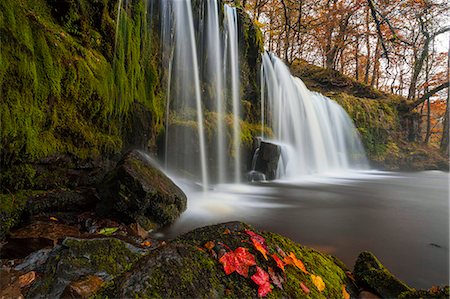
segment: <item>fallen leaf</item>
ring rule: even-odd
[[[321,293],[325,288],[325,284],[320,276],[318,276],[311,274],[311,279],[314,284]]]
[[[104,228],[102,229],[97,233],[108,236],[111,235],[119,229],[117,227],[113,227],[111,228]]]
[[[254,256],[248,252],[248,249],[242,247],[238,247],[234,252],[232,251],[225,253],[218,261],[223,264],[225,273],[228,275],[235,271],[239,274],[245,277],[248,277],[248,270],[250,266],[256,265],[256,262]]]
[[[286,256],[285,252],[279,247],[277,245],[276,249],[279,254],[280,254],[282,258],[285,258]]]
[[[309,288],[302,282],[300,282],[300,285],[303,291],[307,294],[311,293],[310,292]]]
[[[284,279],[277,274],[271,267],[268,267],[268,272],[270,277],[272,281],[278,288],[283,289],[282,283],[284,282]]]
[[[257,250],[263,255],[266,260],[268,260],[267,256],[268,252],[267,251],[260,242],[256,241],[258,240],[252,237],[251,239],[253,243],[253,245],[255,248]]]
[[[350,294],[347,292],[346,287],[345,285],[342,285],[342,290],[343,298],[346,299],[350,299]]]
[[[231,234],[231,232],[228,228],[224,230],[223,234],[227,235]]]
[[[205,243],[204,247],[209,250],[211,250],[215,247],[215,243],[212,241],[208,241],[210,242]]]
[[[222,256],[219,260],[220,263],[223,264],[225,273],[228,275],[232,273],[236,270],[236,258],[234,252],[230,251],[232,252],[228,252]]]
[[[287,255],[284,259],[284,263],[286,264],[290,264],[295,266],[305,273],[306,274],[308,274],[308,272],[302,261],[296,258],[295,254],[292,252],[291,251],[288,257]]]
[[[50,217],[50,220],[54,221],[58,221],[59,220],[55,217]]]
[[[274,253],[273,255],[272,253],[272,257],[275,261],[278,267],[279,268],[283,270],[284,273],[284,264],[282,260]]]
[[[263,244],[265,243],[265,239],[261,236],[258,234],[257,234],[250,230],[245,230],[245,233],[249,235],[251,238],[256,239],[259,243]]]
[[[258,297],[262,297],[266,296],[270,291],[271,293],[271,288],[269,280],[269,275],[264,270],[257,266],[256,269],[257,270],[255,274],[251,277],[252,281],[256,283],[258,286]]]
[[[149,247],[153,244],[149,241],[144,241],[146,242],[142,242],[141,245],[144,246]]]
[[[36,272],[34,271],[32,271],[20,276],[19,279],[18,278],[20,288],[22,288],[32,283],[36,278]]]

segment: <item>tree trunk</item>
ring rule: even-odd
[[[449,155],[449,113],[450,91],[450,87],[448,87],[447,97],[446,108],[444,119],[443,129],[443,133],[441,138],[440,149],[443,154]],[[447,81],[450,81],[450,37],[449,39],[448,59],[447,72]]]
[[[365,33],[366,41],[366,47],[367,53],[366,64],[364,80],[364,83],[367,84],[369,83],[369,78],[371,63],[371,52],[370,33],[370,27],[369,18],[370,14],[369,7],[367,7],[366,14],[366,35]]]

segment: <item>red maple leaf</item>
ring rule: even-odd
[[[232,251],[228,252],[222,256],[218,261],[223,264],[225,273],[228,275],[235,271],[239,274],[245,277],[248,277],[248,268],[251,266],[256,265],[256,262],[254,256],[248,252],[248,249],[242,247],[238,247],[234,252]]]
[[[281,259],[274,253],[273,255],[272,253],[272,257],[275,261],[278,267],[283,270],[284,273],[284,265],[285,265]]]
[[[266,296],[272,289],[269,281],[269,277],[268,273],[264,271],[264,270],[257,266],[256,268],[256,272],[251,278],[258,286],[258,296],[261,297]]]
[[[245,230],[245,233],[249,235],[252,239],[254,239],[260,243],[261,244],[265,244],[265,239],[261,236],[258,234],[257,234],[250,230]]]

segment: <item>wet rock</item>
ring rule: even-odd
[[[364,290],[360,292],[358,296],[358,299],[380,299],[382,298],[375,294],[374,294],[371,292]]]
[[[266,179],[265,175],[263,173],[256,171],[251,171],[247,174],[247,178],[249,182],[256,182],[265,181]]]
[[[76,227],[66,225],[52,222],[46,222],[38,221],[12,232],[6,239],[6,244],[1,248],[0,255],[3,258],[12,259],[23,258],[34,252],[44,248],[51,248],[68,236],[77,237],[82,235]]]
[[[51,251],[51,249],[42,249],[32,253],[25,258],[22,263],[21,263],[14,268],[15,270],[28,272],[29,271],[35,270],[39,267],[45,264]]]
[[[41,213],[62,212],[80,212],[93,207],[99,201],[94,188],[79,188],[72,190],[64,189],[52,190],[34,197],[27,202],[26,211],[29,215],[36,215]]]
[[[413,290],[404,292],[398,297],[402,299],[413,298],[440,298],[444,299],[449,298],[450,294],[450,290],[449,286],[439,287],[441,286],[434,286],[427,290]]]
[[[62,295],[63,298],[88,298],[93,295],[103,286],[104,280],[97,276],[90,275],[85,278],[75,282],[72,282],[67,286]]]
[[[97,276],[106,282],[110,280],[130,268],[146,251],[114,238],[86,239],[66,238],[60,246],[55,247],[50,254],[47,264],[39,271],[44,274],[32,285],[26,297],[33,298],[60,298],[63,293],[70,284],[77,287],[80,292],[85,284],[92,285],[91,282],[87,283],[84,279],[89,276]],[[67,292],[72,292],[70,286]]]
[[[267,142],[265,141],[261,141],[257,157],[256,156],[255,171],[256,171],[264,174],[267,180],[272,180],[276,179],[277,170],[278,164],[280,158],[281,150],[280,146],[273,143]]]
[[[374,291],[377,294],[384,298],[397,298],[401,293],[411,291],[412,289],[392,275],[378,260],[371,252],[362,252],[358,257],[354,267],[354,275],[357,283],[362,286]]]
[[[110,287],[101,291],[100,296],[112,298],[145,298],[149,297],[176,298],[220,298],[224,297],[241,298],[256,298],[258,288],[250,278],[256,271],[256,266],[249,267],[249,277],[244,277],[236,273],[226,274],[223,266],[218,260],[223,254],[239,247],[246,247],[251,254],[255,256],[257,265],[267,271],[268,267],[272,267],[280,275],[287,278],[283,284],[283,289],[273,288],[271,295],[275,298],[295,298],[304,297],[304,293],[299,286],[301,282],[305,282],[311,290],[311,298],[323,297],[334,298],[341,298],[344,284],[351,296],[356,297],[357,293],[350,280],[346,277],[344,269],[340,268],[330,256],[303,247],[279,235],[266,232],[258,232],[246,224],[238,222],[230,222],[222,224],[204,227],[194,230],[151,252],[134,265],[131,270],[114,279]],[[325,290],[320,293],[312,283],[310,275],[302,272],[294,266],[285,266],[285,277],[282,270],[278,269],[274,260],[269,257],[267,261],[251,244],[246,229],[251,229],[265,238],[265,242],[270,252],[276,252],[278,246],[287,253],[293,252],[302,260],[309,271],[322,277],[326,286]]]
[[[113,215],[123,222],[127,223],[138,222],[144,229],[149,230],[154,223],[160,226],[174,222],[186,208],[186,197],[179,187],[172,182],[167,176],[161,172],[145,153],[138,151],[131,151],[123,157],[116,167],[99,187],[99,192],[102,201],[97,208],[99,214],[108,216]]]

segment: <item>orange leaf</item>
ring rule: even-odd
[[[311,274],[311,279],[312,281],[319,291],[320,292],[322,292],[325,288],[325,284],[320,276],[318,276]]]
[[[256,239],[252,238],[251,239],[255,248],[256,249],[263,255],[266,260],[268,260],[267,255],[268,254],[267,250],[263,247],[261,243],[259,243]]]
[[[303,291],[307,294],[311,293],[310,292],[309,288],[302,282],[300,282],[300,285]]]
[[[350,294],[347,292],[346,287],[345,285],[342,285],[342,290],[343,298],[346,299],[350,299]]]
[[[287,255],[284,259],[284,263],[293,265],[300,269],[300,270],[306,274],[308,274],[308,272],[302,261],[296,258],[295,254],[292,252],[291,251],[288,257]]]
[[[283,270],[284,273],[284,264],[282,260],[274,253],[273,255],[272,253],[272,257],[275,261],[278,267]]]
[[[36,279],[36,272],[32,271],[20,276],[19,279],[19,286],[22,288],[29,285],[30,284]]]
[[[153,244],[151,242],[147,241],[143,242],[140,244],[143,246],[149,247]]]
[[[223,234],[227,235],[231,234],[231,232],[228,228],[224,230]]]
[[[210,242],[205,243],[204,247],[209,250],[211,250],[215,247],[215,243],[212,241],[208,241]]]

